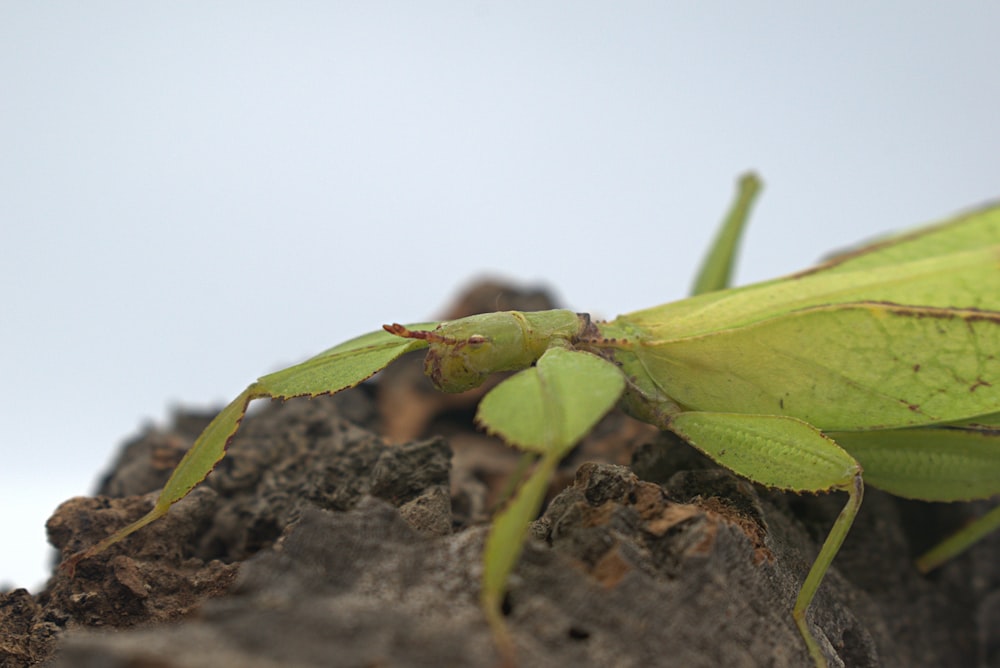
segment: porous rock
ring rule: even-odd
[[[497,666],[499,661],[477,601],[487,518],[517,458],[475,430],[470,419],[476,396],[420,404],[419,418],[401,422],[386,415],[393,402],[376,401],[372,385],[333,396],[273,403],[249,415],[221,464],[208,480],[161,519],[95,558],[81,562],[73,579],[57,571],[37,596],[21,590],[0,594],[0,668],[35,665],[188,667],[271,666]],[[510,582],[505,608],[522,666],[804,666],[809,660],[789,612],[802,579],[844,500],[840,495],[798,496],[760,489],[719,469],[689,448],[615,412],[567,459]],[[1000,538],[993,536],[928,577],[914,571],[913,557],[960,523],[976,506],[907,503],[868,489],[862,511],[814,602],[810,619],[834,666],[1000,666]],[[65,557],[147,512],[169,473],[211,415],[179,412],[173,424],[133,438],[96,498],[74,498],[60,507],[48,524],[50,540]],[[406,437],[394,445],[381,437],[386,425]],[[392,382],[423,383],[419,373]],[[399,396],[428,396],[426,387]]]

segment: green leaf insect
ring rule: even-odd
[[[260,378],[217,415],[174,471],[149,514],[64,562],[68,570],[161,516],[207,476],[221,458],[252,399],[323,395],[355,386],[410,350],[426,348],[425,371],[439,389],[452,393],[476,387],[494,372],[517,371],[482,398],[476,418],[481,426],[527,454],[519,487],[492,525],[485,549],[481,601],[503,658],[513,661],[513,644],[500,611],[505,586],[558,462],[615,405],[659,428],[673,432],[725,468],[766,487],[801,493],[845,491],[848,499],[805,578],[791,613],[815,665],[825,666],[834,649],[807,617],[810,604],[861,507],[864,482],[902,497],[932,501],[980,500],[1000,494],[1000,204],[849,251],[798,274],[735,289],[728,287],[738,241],[760,184],[753,174],[742,178],[737,199],[696,281],[692,297],[601,322],[567,310],[489,313],[441,323],[390,326],[335,347],[293,367]],[[933,569],[1000,525],[999,507],[976,520],[918,560],[921,571]]]

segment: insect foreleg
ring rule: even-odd
[[[71,575],[80,561],[94,556],[167,513],[172,505],[187,495],[193,488],[204,480],[222,458],[251,401],[260,398],[286,399],[292,397],[331,394],[357,385],[406,352],[428,346],[425,340],[400,338],[389,332],[381,331],[362,336],[330,349],[297,365],[262,377],[253,383],[219,413],[197,439],[171,475],[150,512],[135,522],[121,529],[94,545],[68,558],[61,568]],[[432,325],[412,325],[408,331]]]
[[[172,505],[184,497],[205,478],[215,465],[224,455],[226,446],[237,429],[251,400],[268,394],[261,391],[257,384],[252,384],[217,415],[182,459],[160,493],[152,510],[138,520],[120,529],[87,549],[69,557],[60,567],[72,577],[78,563],[99,553],[166,514]]]

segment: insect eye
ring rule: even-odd
[[[481,335],[471,335],[467,340],[468,344],[473,345],[480,345],[488,342],[488,337]]]

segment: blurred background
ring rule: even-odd
[[[43,523],[61,501],[90,491],[118,445],[148,422],[164,422],[172,406],[218,407],[257,377],[387,322],[432,319],[472,278],[487,274],[551,287],[566,306],[607,317],[682,297],[743,170],[757,169],[767,183],[744,243],[738,278],[743,284],[803,268],[830,251],[903,227],[937,219],[1000,195],[1000,82],[995,34],[1000,5],[989,2],[941,3],[901,0],[828,6],[788,2],[355,2],[0,3],[0,532],[0,584],[40,588],[50,564]]]

